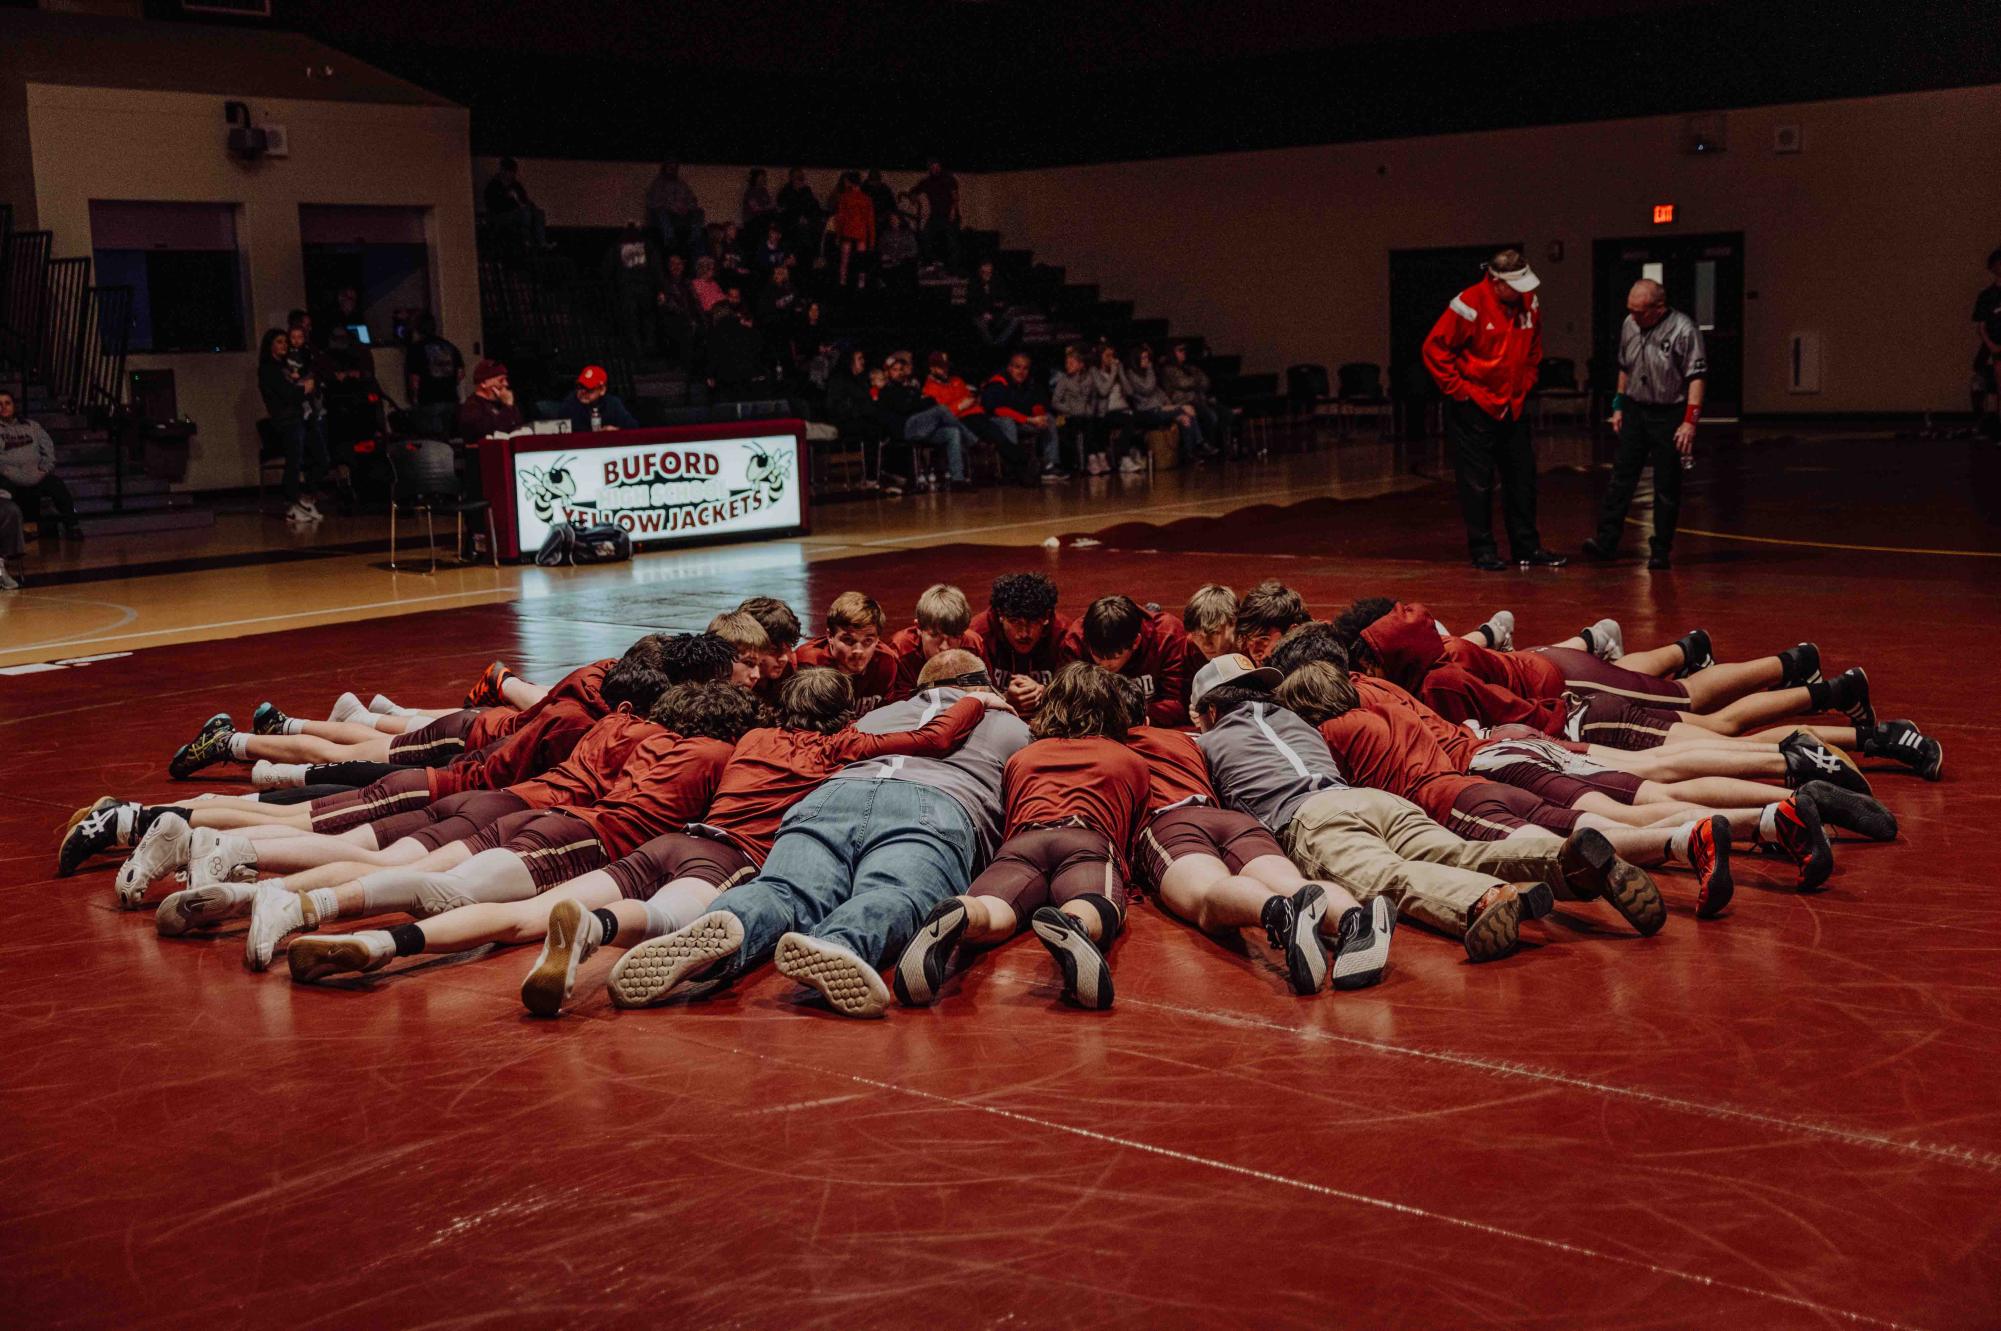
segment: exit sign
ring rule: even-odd
[[[1671,224],[1675,219],[1675,205],[1671,203],[1653,204],[1652,211],[1652,220],[1655,225]]]

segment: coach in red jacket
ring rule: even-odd
[[[1454,297],[1425,340],[1422,359],[1445,396],[1444,425],[1454,451],[1457,481],[1473,566],[1495,572],[1507,566],[1498,553],[1492,527],[1494,477],[1498,468],[1503,492],[1503,508],[1513,559],[1524,567],[1561,567],[1567,559],[1542,548],[1536,523],[1536,463],[1524,404],[1536,382],[1542,353],[1541,317],[1535,291],[1540,282],[1518,250],[1504,249],[1484,264],[1486,276]]]

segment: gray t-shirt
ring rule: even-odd
[[[1317,730],[1297,715],[1273,703],[1251,702],[1240,706],[1196,739],[1207,760],[1218,797],[1224,806],[1252,815],[1271,832],[1282,834],[1302,802],[1319,791],[1346,788],[1345,781],[1327,743]]]
[[[991,857],[998,844],[1002,825],[1002,773],[1007,759],[1030,742],[1029,727],[1011,712],[989,710],[962,746],[944,759],[892,756],[855,763],[843,768],[833,779],[914,781],[950,795],[966,812],[978,838],[982,864]],[[864,733],[877,734],[917,730],[967,694],[956,687],[922,691],[911,698],[874,709],[854,723]]]
[[[1626,397],[1635,402],[1658,406],[1680,405],[1688,399],[1687,381],[1707,374],[1706,354],[1700,329],[1688,315],[1671,309],[1652,329],[1642,330],[1630,314],[1622,325],[1618,357],[1619,368],[1627,374]]]

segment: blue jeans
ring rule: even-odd
[[[322,484],[329,467],[329,458],[324,415],[277,423],[286,463],[283,479],[283,494],[287,500],[296,503],[302,495],[301,474],[303,468],[305,484],[316,488]]]
[[[1031,447],[1036,450],[1040,465],[1045,471],[1059,466],[1059,433],[1053,421],[1039,432],[1032,426],[1005,417],[994,417],[994,423],[1015,445]]]
[[[951,480],[962,481],[967,480],[966,447],[974,441],[970,431],[960,423],[950,410],[942,405],[933,405],[908,418],[903,425],[903,437],[906,442],[935,444],[944,447],[948,476]]]
[[[755,878],[718,896],[712,908],[729,911],[741,919],[746,935],[735,965],[739,973],[771,956],[782,934],[793,930],[842,945],[879,969],[899,955],[931,908],[965,889],[972,879],[978,841],[968,815],[952,797],[914,781],[830,779],[786,814],[764,868]]]

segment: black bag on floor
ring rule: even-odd
[[[535,564],[546,567],[621,562],[631,559],[632,549],[630,536],[615,523],[586,524],[574,519],[567,523],[553,527],[535,557]]]

